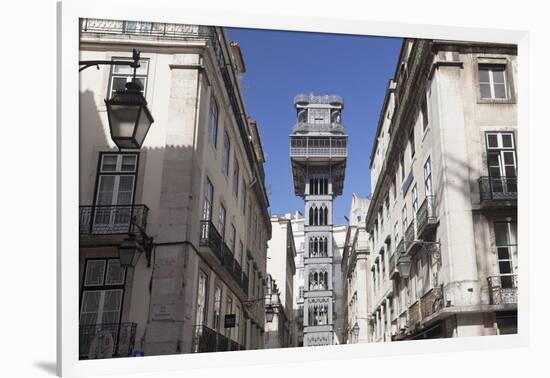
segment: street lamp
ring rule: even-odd
[[[401,277],[407,279],[410,277],[410,273],[412,264],[412,260],[410,256],[402,254],[398,257],[397,264],[397,268],[399,273]]]
[[[117,90],[113,97],[105,101],[111,137],[113,141],[119,149],[140,149],[148,132],[150,127],[154,120],[147,106],[147,102],[142,93],[142,89],[136,78],[136,71],[139,66],[140,52],[135,49],[133,51],[132,61],[103,61],[99,60],[89,61],[79,61],[80,71],[92,66],[96,66],[99,70],[99,65],[121,65],[133,67],[133,73],[132,82],[126,83],[125,90]]]
[[[140,243],[137,241],[134,233],[129,233],[129,237],[123,240],[119,246],[118,251],[120,263],[121,266],[126,268],[135,267],[140,257],[144,250]]]
[[[266,323],[272,323],[274,316],[275,312],[273,306],[270,305],[265,308]]]

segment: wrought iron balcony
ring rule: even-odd
[[[107,324],[79,325],[79,359],[92,359],[118,357],[127,357],[132,356],[135,342],[135,338],[137,323],[111,323]]]
[[[392,279],[393,279],[396,274],[398,273],[396,264],[397,260],[397,254],[395,251],[390,257],[388,262],[389,270],[389,278]]]
[[[105,206],[101,205],[95,206],[80,206],[79,218],[79,230],[81,235],[96,235],[134,233],[139,233],[139,228],[145,230],[147,222],[148,208],[144,203],[139,205],[115,205]]]
[[[518,281],[517,274],[502,274],[500,275],[487,277],[489,289],[490,297],[491,304],[497,305],[504,304],[517,304],[517,297]]]
[[[340,157],[347,157],[347,147],[291,147],[290,152],[290,157]]]
[[[214,254],[218,258],[219,262],[224,268],[233,278],[235,280],[245,293],[248,293],[248,279],[244,273],[238,261],[234,259],[233,253],[231,250],[223,240],[222,237],[210,220],[203,220],[201,223],[201,231],[199,245],[208,247]]]
[[[412,249],[413,243],[417,238],[416,228],[416,221],[414,218],[410,223],[406,230],[405,235],[404,244],[405,242],[405,248],[407,253]]]
[[[517,201],[517,177],[489,177],[485,176],[479,178],[480,198],[480,202],[489,202],[498,201],[501,206],[503,201]]]
[[[432,228],[437,224],[436,209],[436,197],[433,195],[427,195],[425,199],[422,203],[417,212],[416,218],[417,226],[416,224],[418,238],[424,238],[424,233]]]
[[[223,260],[223,256],[222,247],[223,241],[221,236],[211,221],[207,220],[203,220],[201,223],[201,232],[199,244],[201,246],[206,246],[210,248],[215,255],[219,258],[221,263]]]
[[[214,352],[217,350],[217,332],[204,325],[195,325],[194,341],[193,353]]]
[[[221,351],[227,351],[229,350],[230,340],[226,336],[219,334],[217,334],[216,351],[220,352]]]

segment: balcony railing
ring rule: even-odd
[[[518,285],[517,274],[502,274],[500,275],[487,277],[489,289],[491,304],[497,305],[504,304],[517,304],[517,293]]]
[[[389,278],[392,279],[394,275],[398,273],[396,264],[397,258],[397,254],[395,251],[390,257],[388,262],[389,270]]]
[[[347,148],[345,147],[291,147],[290,152],[291,157],[347,157]]]
[[[517,177],[486,177],[479,177],[480,198],[481,202],[488,201],[512,201],[517,200]]]
[[[137,323],[112,323],[108,324],[79,325],[79,359],[93,359],[117,357],[127,357],[132,356],[134,347]]]
[[[145,230],[147,222],[147,217],[149,209],[146,205],[141,204],[139,205],[115,205],[105,206],[101,205],[95,206],[80,206],[79,217],[79,230],[81,235],[88,234],[102,235],[103,234],[111,234],[138,233],[140,228]]]
[[[223,240],[220,234],[210,220],[203,220],[201,223],[201,231],[199,245],[209,247],[224,268],[235,280],[243,290],[246,293],[248,293],[248,279],[244,273],[238,261],[234,259],[233,253],[231,250]]]
[[[434,195],[427,195],[425,199],[419,208],[417,212],[416,220],[417,222],[417,235],[422,236],[423,232],[429,228],[437,223],[436,212],[436,203]]]
[[[414,218],[410,223],[406,230],[405,235],[405,247],[407,251],[409,250],[413,243],[417,238],[416,231],[416,221]]]

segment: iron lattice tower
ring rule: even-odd
[[[342,194],[347,156],[347,138],[341,120],[343,105],[342,96],[305,94],[295,96],[294,103],[297,113],[297,121],[290,136],[290,157],[292,166],[295,194],[303,198],[305,205],[304,242],[305,246],[304,257],[304,346],[325,345],[332,345],[334,341],[334,320],[333,249],[333,201],[335,197]]]

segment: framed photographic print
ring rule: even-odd
[[[63,2],[58,9],[61,46],[60,128],[61,224],[58,264],[58,373],[69,376],[184,370],[210,365],[229,366],[338,359],[526,345],[527,335],[527,242],[518,219],[527,155],[523,153],[526,89],[520,78],[527,66],[525,32],[394,25],[342,19],[330,20],[276,15],[216,12],[136,3],[96,6]]]

